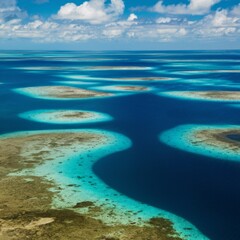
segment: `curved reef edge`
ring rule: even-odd
[[[92,165],[99,159],[114,152],[121,151],[131,146],[131,142],[125,137],[119,134],[97,130],[77,130],[58,130],[23,132],[2,135],[0,139],[1,182],[0,187],[1,193],[0,197],[1,215],[0,221],[1,225],[0,236],[10,239],[25,239],[27,235],[38,239],[75,239],[79,236],[86,240],[99,239],[138,239],[143,240],[148,239],[152,240],[159,239],[170,240],[191,239],[207,239],[198,232],[193,226],[182,219],[171,214],[134,201],[109,188],[92,173]]]

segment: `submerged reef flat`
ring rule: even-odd
[[[66,85],[64,84],[69,85],[93,85],[97,84],[97,82],[83,81],[54,81],[52,82],[58,84],[62,84]]]
[[[69,79],[78,80],[85,80],[87,81],[92,80],[103,81],[101,80],[108,81],[121,81],[119,82],[126,81],[167,81],[176,80],[176,78],[162,77],[155,76],[149,77],[127,77],[111,78],[107,77],[107,78],[94,77],[83,75],[73,75],[70,74],[66,75],[58,75],[58,77],[61,77]]]
[[[28,120],[53,124],[71,124],[88,123],[92,123],[112,120],[112,117],[107,114],[100,113],[91,111],[73,110],[58,110],[54,109],[56,110],[41,110],[31,111],[19,114],[19,117]]]
[[[160,136],[160,140],[166,144],[178,149],[219,159],[235,161],[240,161],[240,127],[233,125],[214,126],[202,125],[182,125],[164,132]]]
[[[77,62],[75,63],[84,62],[98,62],[109,61],[109,62],[116,61],[120,61],[124,59],[110,58],[102,58],[92,57],[94,58],[88,57],[74,57],[70,58],[72,57],[66,58],[62,57],[60,58],[49,58],[43,59],[43,60],[55,62]]]
[[[179,80],[179,82],[184,83],[189,85],[198,86],[210,86],[219,87],[232,88],[236,88],[240,86],[231,81],[224,79],[215,79],[201,78],[199,79],[187,79]]]
[[[173,78],[163,77],[159,77],[155,76],[157,77],[137,77],[121,78],[112,78],[112,80],[123,81],[165,81],[176,80]]]
[[[240,91],[170,91],[168,92],[163,92],[159,93],[160,96],[173,97],[173,98],[186,99],[198,100],[217,101],[240,101]]]
[[[228,104],[229,107],[238,108],[240,109],[240,104]]]
[[[166,66],[181,68],[188,68],[203,69],[207,69],[207,71],[215,71],[216,65],[212,63],[196,62],[192,61],[194,62],[171,62],[165,63],[165,67]]]
[[[115,86],[116,89],[128,91],[145,91],[149,90],[149,88],[144,86],[138,86],[128,85],[124,86],[118,85],[120,86]]]
[[[131,146],[130,140],[122,135],[116,133],[98,130],[61,130],[18,132],[0,136],[0,204],[1,208],[0,225],[0,238],[9,240],[30,239],[42,240],[59,239],[65,240],[81,239],[92,240],[96,239],[131,240],[154,240],[158,239],[167,240],[203,240],[207,239],[193,226],[184,220],[172,214],[135,201],[119,193],[105,185],[92,171],[93,164],[101,158],[113,153],[123,150]]]
[[[240,62],[240,60],[236,59],[172,59],[166,58],[168,59],[164,58],[156,58],[150,59],[152,58],[147,58],[145,59],[140,59],[141,61],[152,62],[178,62],[176,63],[180,62],[181,64],[181,62],[185,63],[183,62],[190,63],[188,62],[194,63],[211,62],[209,63],[215,62],[219,63],[220,61],[220,63],[231,62],[235,63],[236,62]]]
[[[12,68],[18,70],[31,71],[35,72],[35,71],[39,72],[40,71],[69,71],[82,70],[83,68],[84,67],[74,66],[34,66],[30,67],[20,67]]]
[[[85,70],[103,71],[120,71],[125,70],[129,71],[130,70],[149,70],[153,69],[152,67],[138,66],[91,66],[87,67],[84,67]]]
[[[210,70],[199,70],[195,72],[200,72],[215,73],[240,73],[240,69],[232,69],[218,70],[208,69]],[[193,72],[195,71],[191,71],[189,72]]]
[[[126,92],[124,91],[129,92],[136,92],[149,91],[151,88],[145,86],[133,85],[109,85],[111,86],[98,87],[94,88],[96,89],[108,91],[121,91]]]
[[[117,92],[117,94],[126,95],[138,93],[150,91],[155,90],[153,89],[155,88],[141,85],[107,85],[109,86],[105,85],[107,86],[100,86],[94,87],[91,89],[103,91],[110,92],[112,93]]]
[[[100,97],[112,96],[110,95],[112,94],[103,92],[88,90],[80,88],[71,87],[65,86],[41,86],[37,87],[31,87],[14,89],[16,92],[32,97],[36,98],[51,99],[65,100],[82,99]]]
[[[222,70],[211,69],[207,70],[187,70],[175,72],[173,72],[177,74],[192,75],[204,74],[217,73],[240,73],[240,69],[228,69]]]

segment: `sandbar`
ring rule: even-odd
[[[177,98],[182,99],[200,100],[215,101],[240,101],[240,91],[171,91],[168,92],[162,92],[158,94],[162,96]]]
[[[126,86],[117,85],[119,86],[114,86],[117,90],[120,89],[118,90],[133,91],[148,91],[149,89],[148,87],[142,86],[124,85]]]

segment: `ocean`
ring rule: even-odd
[[[240,162],[238,153],[240,149],[239,135],[233,135],[237,146],[236,159],[227,159],[221,155],[218,157],[181,147],[181,138],[175,140],[179,146],[172,146],[158,138],[164,132],[182,125],[211,126],[240,125],[240,95],[238,101],[219,99],[213,101],[199,98],[171,97],[171,92],[180,91],[228,91],[235,92],[240,91],[240,51],[128,51],[90,52],[52,51],[0,51],[0,135],[20,131],[75,129],[87,129],[108,131],[121,134],[131,140],[131,146],[123,151],[114,152],[99,159],[92,166],[93,174],[109,187],[124,196],[135,201],[176,215],[195,226],[206,237],[213,240],[240,240]],[[23,112],[35,111],[40,109],[69,109],[73,109],[103,113],[112,117],[107,121],[101,121],[69,124],[32,121],[19,117]],[[105,91],[113,94],[108,97],[69,100],[47,99],[21,94],[14,89],[43,86],[60,86],[76,87],[96,91]],[[144,86],[146,91],[125,90],[116,88],[116,86]],[[170,97],[161,93],[170,92]],[[171,137],[177,137],[173,131]]]

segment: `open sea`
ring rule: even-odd
[[[93,173],[114,190],[132,199],[166,211],[174,214],[186,220],[192,224],[211,240],[240,240],[240,162],[217,158],[176,148],[160,141],[159,135],[165,131],[183,125],[240,125],[240,102],[195,100],[183,98],[174,98],[161,95],[161,92],[182,91],[206,91],[210,90],[233,91],[240,91],[240,51],[139,51],[90,52],[46,51],[0,51],[0,134],[22,131],[60,129],[95,129],[106,130],[122,134],[132,141],[132,146],[126,150],[114,153],[98,160],[93,167]],[[113,119],[106,121],[67,125],[31,121],[18,117],[22,113],[39,109],[74,109],[98,112],[110,115]],[[113,97],[93,98],[84,100],[64,101],[35,98],[18,93],[12,90],[19,88],[56,85],[68,86],[113,93]],[[133,85],[149,87],[149,91],[126,91],[113,88],[119,85]],[[165,78],[169,80],[144,80],[136,79],[144,77]],[[96,66],[106,66],[110,69],[95,70]],[[125,69],[109,68],[124,65]],[[239,135],[233,135],[234,140],[239,141]]]

